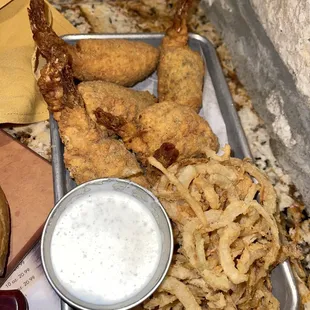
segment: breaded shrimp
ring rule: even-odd
[[[175,103],[166,101],[149,106],[140,113],[135,122],[126,122],[123,118],[115,116],[98,108],[95,111],[97,122],[116,132],[123,140],[127,148],[135,153],[140,162],[145,166],[147,157],[151,156],[165,143],[171,144],[178,150],[178,159],[182,159],[189,158],[193,156],[204,156],[206,147],[207,148],[217,151],[218,147],[218,141],[206,120],[199,116],[192,108]]]
[[[158,49],[144,42],[135,42],[127,40],[115,39],[107,39],[103,40],[87,39],[78,41],[76,45],[69,45],[57,36],[45,19],[39,24],[31,23],[32,30],[34,39],[37,43],[40,39],[43,57],[51,56],[51,52],[42,44],[52,44],[61,47],[69,53],[72,59],[73,74],[76,79],[89,81],[92,80],[103,80],[125,86],[131,86],[144,79],[152,73],[156,69],[159,57],[159,53]],[[44,14],[44,0],[31,0],[30,5],[34,16]],[[44,35],[44,39],[39,37]]]
[[[83,99],[74,83],[70,62],[70,58],[64,45],[57,39],[58,37],[47,28],[44,33],[40,31],[36,33],[35,37],[37,45],[40,51],[47,59],[47,63],[41,71],[41,75],[38,81],[39,88],[47,104],[49,109],[53,114],[55,119],[58,123],[60,136],[64,144],[64,158],[65,164],[71,175],[78,184],[94,179],[105,177],[113,177],[128,178],[142,176],[142,171],[134,155],[127,150],[121,141],[105,137],[88,115],[86,111]],[[38,0],[32,0],[29,12],[32,29],[39,29],[41,24],[45,17],[43,11],[38,12],[38,6],[33,4]],[[43,5],[39,8],[43,9]]]
[[[181,4],[176,13],[172,27],[168,29],[164,38],[163,39],[160,50],[160,58],[158,68],[158,89],[159,101],[173,101],[181,105],[192,107],[197,113],[200,109],[202,104],[202,98],[204,71],[204,63],[200,54],[192,50],[188,45],[188,32],[186,22],[187,14],[191,1],[187,0],[182,0]]]
[[[123,117],[128,122],[132,122],[141,111],[150,105],[156,103],[157,99],[147,91],[138,91],[104,81],[90,81],[86,82],[82,82],[78,85],[78,89],[84,100],[86,108],[86,110],[93,121],[97,121],[93,111],[100,107],[106,112],[108,112],[114,115]],[[99,127],[104,131],[107,129],[103,126]]]

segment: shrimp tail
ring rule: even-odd
[[[69,47],[53,30],[49,24],[45,12],[45,5],[44,0],[30,0],[30,8],[28,8],[28,13],[31,29],[33,34],[33,38],[36,43],[41,54],[47,60],[47,64],[42,69],[40,73],[40,77],[38,81],[38,85],[41,93],[47,103],[48,107],[51,112],[59,112],[65,107],[72,108],[75,106],[84,106],[84,102],[75,85],[74,82],[71,63],[71,56],[69,52]]]
[[[192,0],[182,0],[181,2],[180,0],[179,6],[177,10],[174,18],[173,25],[172,27],[174,28],[176,32],[180,33],[182,30],[182,28],[186,28],[186,32],[187,31],[186,20],[187,22],[188,13],[192,5]]]
[[[166,34],[163,40],[162,46],[165,47],[179,47],[186,46],[188,41],[188,36],[187,19],[189,11],[192,6],[192,4],[193,0],[181,0],[179,3],[177,10],[174,17],[172,26],[171,27],[167,29]]]
[[[57,50],[57,48],[53,47],[53,54],[44,67],[42,68],[40,77],[38,81],[38,85],[41,93],[48,106],[49,111],[53,112],[58,112],[66,107],[71,109],[77,106],[84,107],[84,102],[81,95],[78,91],[73,78],[72,69],[69,60],[69,56],[61,50]]]
[[[97,108],[94,112],[98,124],[105,126],[107,129],[111,130],[122,138],[123,141],[126,142],[132,139],[138,135],[138,131],[134,123],[132,122],[127,122],[123,117],[114,115],[108,112],[103,111],[101,108]]]
[[[59,50],[67,51],[67,44],[54,32],[52,28],[49,24],[45,12],[45,5],[44,0],[30,0],[30,6],[28,9],[28,13],[30,24],[31,29],[33,34],[33,38],[36,43],[41,54],[47,59],[51,59],[53,54],[53,49],[57,48]]]

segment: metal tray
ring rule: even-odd
[[[221,113],[225,123],[228,137],[228,141],[231,146],[234,156],[239,158],[252,157],[238,116],[236,111],[220,65],[214,48],[210,42],[205,38],[196,34],[189,34],[189,45],[194,50],[200,51],[203,55],[207,64],[208,72],[211,78]],[[273,293],[280,302],[281,310],[295,310],[299,309],[300,302],[296,284],[289,262],[286,261],[273,270],[271,277],[273,286]],[[52,157],[55,203],[70,190],[76,186],[65,167],[63,157],[63,145],[59,136],[57,124],[51,115],[50,120],[50,124],[52,151]],[[71,45],[77,42],[75,41],[86,39],[123,39],[143,41],[157,47],[161,44],[162,34],[80,34],[76,35],[67,35],[62,38]]]

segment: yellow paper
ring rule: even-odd
[[[48,119],[48,113],[46,104],[43,99],[38,90],[32,68],[32,58],[34,51],[35,44],[32,39],[32,35],[29,23],[27,8],[29,5],[29,1],[23,0],[0,0],[0,123],[30,123],[42,121]],[[49,5],[53,18],[53,29],[59,35],[78,33],[78,30],[74,27],[55,9]]]

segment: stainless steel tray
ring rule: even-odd
[[[200,51],[204,56],[213,85],[221,113],[225,123],[228,137],[228,141],[232,148],[234,156],[239,158],[252,157],[242,128],[227,85],[214,48],[210,42],[205,38],[196,34],[189,34],[189,45],[194,50]],[[59,136],[57,124],[51,115],[50,122],[53,172],[55,203],[70,190],[76,186],[65,167],[63,157],[63,146]],[[296,285],[289,262],[285,262],[275,268],[271,275],[273,287],[273,292],[280,302],[281,310],[295,310],[299,309],[299,297]],[[84,39],[123,39],[143,41],[155,46],[159,46],[163,35],[161,34],[80,34],[78,35],[67,35],[62,38],[70,44],[74,44],[76,41]]]

